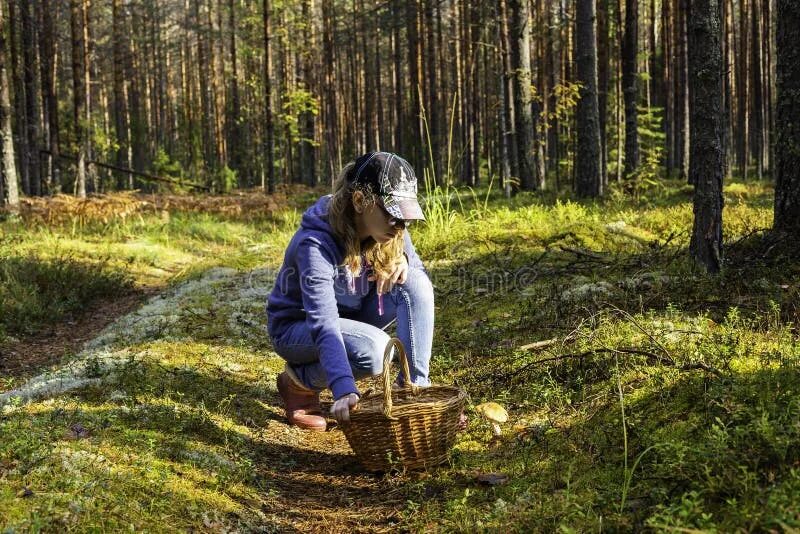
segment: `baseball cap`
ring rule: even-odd
[[[385,209],[393,217],[404,220],[424,220],[425,218],[417,198],[417,179],[409,163],[401,157],[395,154],[387,152],[369,152],[357,158],[350,178],[355,183],[369,185],[373,193],[381,197]]]

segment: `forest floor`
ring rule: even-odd
[[[198,532],[311,532],[632,530],[793,532],[800,527],[800,382],[796,307],[800,266],[795,248],[763,231],[771,224],[771,186],[760,181],[726,186],[727,264],[722,276],[709,277],[692,266],[686,251],[691,220],[691,192],[682,184],[668,182],[629,193],[614,191],[602,202],[576,203],[561,195],[520,195],[509,202],[490,191],[439,190],[428,197],[427,223],[410,230],[436,288],[437,323],[432,374],[435,382],[459,384],[469,392],[470,426],[459,438],[446,466],[427,472],[364,473],[339,429],[309,434],[286,425],[274,382],[283,365],[265,337],[263,307],[287,243],[315,191],[283,191],[275,202],[253,192],[219,198],[108,196],[77,206],[64,199],[32,205],[21,217],[0,221],[0,365],[0,528],[7,532],[54,531],[184,530]],[[502,402],[512,415],[498,440],[471,408],[486,399]]]

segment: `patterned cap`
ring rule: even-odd
[[[355,183],[370,185],[372,192],[381,197],[385,209],[393,217],[404,220],[424,220],[425,218],[417,198],[417,179],[409,163],[401,157],[395,154],[387,152],[370,152],[359,157],[349,178]]]

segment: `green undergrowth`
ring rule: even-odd
[[[77,315],[98,300],[109,300],[142,288],[166,287],[197,276],[212,267],[232,267],[238,269],[249,269],[270,260],[279,262],[277,251],[299,219],[298,210],[292,209],[273,217],[244,222],[204,213],[179,211],[145,215],[103,223],[48,225],[13,219],[0,223],[0,343],[4,336],[18,337],[37,333],[47,323]]]
[[[436,326],[432,372],[434,381],[459,384],[469,392],[469,430],[460,434],[449,464],[424,475],[394,474],[367,482],[332,468],[321,486],[313,470],[354,460],[322,445],[311,455],[302,433],[283,424],[273,380],[283,365],[264,336],[263,304],[300,212],[292,209],[271,220],[244,223],[201,215],[172,215],[168,221],[142,220],[100,230],[26,229],[4,222],[6,256],[29,257],[33,250],[45,261],[68,253],[107,273],[126,272],[137,284],[155,277],[169,287],[105,331],[68,364],[30,382],[15,396],[0,397],[0,527],[12,532],[153,530],[272,531],[303,530],[303,513],[291,507],[300,502],[315,514],[324,511],[332,531],[386,528],[385,509],[359,505],[367,496],[386,499],[403,529],[414,531],[511,531],[515,532],[662,531],[688,532],[791,531],[800,528],[797,504],[800,497],[800,349],[796,331],[799,266],[794,246],[764,232],[771,224],[771,187],[759,182],[731,183],[725,190],[726,265],[721,275],[710,277],[690,263],[687,250],[692,222],[691,190],[676,181],[641,185],[633,197],[614,186],[604,201],[577,202],[560,193],[521,194],[505,200],[497,190],[439,189],[429,191],[426,206],[429,221],[410,230],[436,288]],[[488,399],[502,403],[511,415],[498,438],[472,407]],[[330,497],[344,493],[362,513],[356,526],[339,517]]]

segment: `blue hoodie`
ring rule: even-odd
[[[367,281],[368,271],[364,268],[353,277],[344,265],[344,246],[336,236],[328,221],[328,210],[331,194],[321,198],[304,213],[300,228],[290,241],[273,290],[269,296],[266,309],[268,318],[268,329],[271,340],[279,339],[288,325],[300,320],[305,320],[311,332],[311,336],[319,350],[320,360],[326,372],[328,384],[335,399],[358,391],[349,363],[339,323],[340,315],[359,311],[363,300],[376,283]],[[407,232],[404,231],[405,251],[410,268],[424,269]]]

